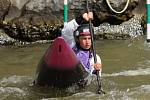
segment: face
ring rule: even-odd
[[[89,36],[79,36],[79,40],[80,46],[84,49],[90,49],[91,47],[91,36],[87,35]]]

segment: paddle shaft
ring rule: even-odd
[[[95,46],[94,37],[94,33],[93,26],[91,20],[89,20],[89,28],[91,35],[92,49],[93,56],[94,58],[94,63],[97,63],[97,60]],[[101,93],[105,94],[105,93],[102,89],[102,84],[100,79],[99,72],[100,71],[96,70],[97,79],[98,85],[98,93],[101,94]],[[91,0],[87,0],[87,12],[90,12],[89,5],[90,2],[91,4]]]

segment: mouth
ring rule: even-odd
[[[91,45],[86,45],[87,48],[91,47],[89,46]]]

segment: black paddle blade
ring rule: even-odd
[[[106,93],[103,89],[99,88],[98,90],[98,94],[106,94]]]

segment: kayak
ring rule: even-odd
[[[37,68],[36,75],[34,82],[35,85],[44,86],[48,86],[60,88],[65,88],[71,86],[75,84],[77,84],[85,79],[88,75],[87,71],[85,70],[83,66],[80,62],[76,56],[76,55],[72,49],[67,43],[64,39],[63,37],[57,37],[54,41],[49,47],[42,58],[41,59],[39,63]]]

